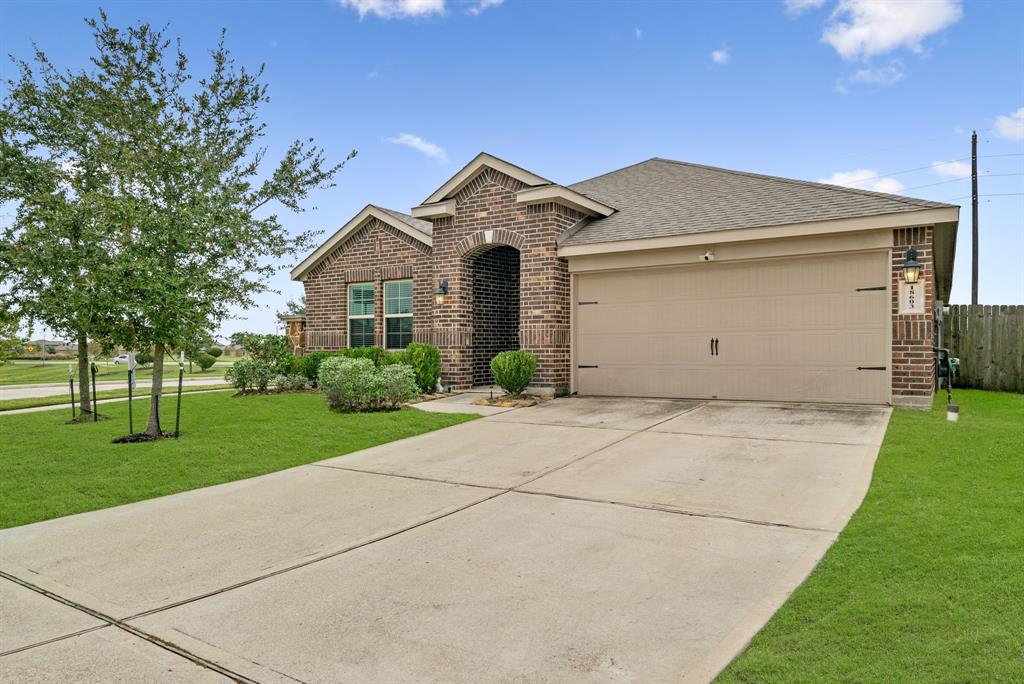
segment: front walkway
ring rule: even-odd
[[[707,681],[735,655],[814,566],[863,498],[889,413],[882,409],[618,399],[559,399],[275,474],[0,532],[0,584],[5,616],[0,636],[0,671],[10,681],[305,681],[411,682],[432,681]],[[457,397],[429,407],[468,403]]]

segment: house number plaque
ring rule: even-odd
[[[925,314],[924,291],[924,283],[920,282],[912,284],[909,284],[902,280],[899,280],[899,314]]]

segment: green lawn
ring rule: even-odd
[[[128,433],[127,402],[109,404],[102,410],[111,420],[66,426],[64,411],[49,411],[0,417],[0,529],[61,516],[103,508],[281,470],[471,420],[477,416],[430,413],[413,409],[365,414],[341,414],[328,411],[322,394],[306,393],[236,397],[227,392],[190,395],[182,400],[182,438],[151,443],[112,444],[110,439]],[[162,406],[164,429],[173,429],[175,400],[169,397]],[[135,402],[136,421],[142,421],[148,409],[147,401]]]
[[[722,682],[1024,682],[1024,395],[955,389],[954,400],[962,406],[959,423],[945,421],[944,394],[937,397],[933,412],[894,411],[865,502],[814,572],[754,639],[748,649],[717,679]]]
[[[69,401],[69,395],[62,394],[47,396],[16,399],[0,400],[0,413],[12,410],[44,406],[67,405],[66,411],[69,416],[71,411]],[[231,387],[225,383],[217,383],[217,378],[210,378],[210,385],[184,385],[181,393],[186,393]],[[127,389],[97,390],[97,400],[120,398],[125,398],[129,395]],[[168,396],[177,394],[177,382],[165,384],[162,396]],[[148,397],[149,387],[139,387],[134,392],[135,397]],[[103,404],[98,404],[99,413],[104,413]],[[78,405],[79,394],[76,388],[76,408]]]
[[[55,383],[68,381],[68,363],[74,363],[76,389],[78,385],[77,363],[73,361],[33,361],[19,360],[0,365],[0,385],[23,384]],[[96,382],[109,381],[128,381],[127,365],[115,365],[111,362],[103,361],[97,363]],[[185,371],[185,378],[211,378],[222,379],[229,365],[216,365],[202,373],[197,363],[192,365],[194,372],[190,373],[186,362]],[[170,378],[176,379],[178,370],[176,363],[166,359],[164,369],[165,381]],[[137,379],[149,379],[152,374],[151,366],[138,369]],[[233,363],[236,357],[222,358],[217,360]]]

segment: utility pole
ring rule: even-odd
[[[978,182],[977,151],[977,135],[975,130],[971,138],[972,150],[971,158],[972,162],[972,285],[972,294],[971,303],[974,305],[978,304],[979,241],[978,214]]]

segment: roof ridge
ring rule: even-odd
[[[796,179],[718,167],[690,162],[686,162],[658,157],[653,157],[650,161],[657,161],[723,173],[810,187],[831,189],[857,195],[883,198],[904,203],[912,206],[932,208],[939,206],[951,207],[955,205],[925,199],[887,193],[800,179]]]
[[[665,160],[658,157],[653,157],[601,174],[596,176],[571,183],[566,186],[571,188],[572,186],[581,184],[595,180],[653,161],[672,161],[670,160]],[[680,164],[684,162],[676,162]]]

